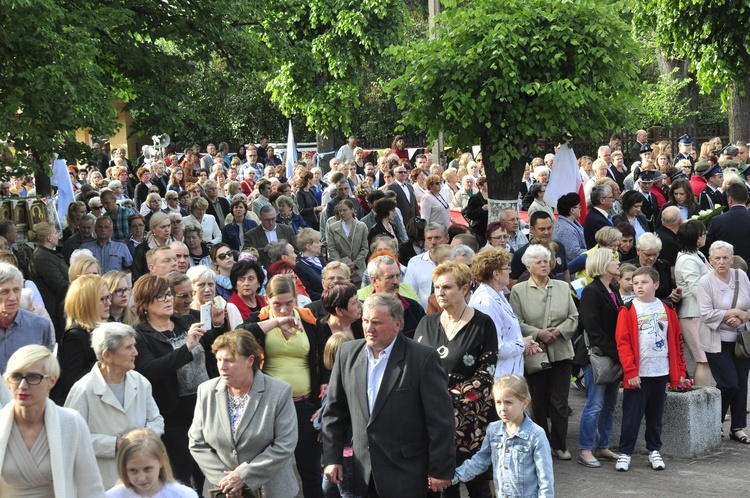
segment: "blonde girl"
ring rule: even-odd
[[[467,482],[489,469],[490,464],[494,471],[494,484],[497,496],[516,497],[528,496],[547,497],[554,497],[554,483],[553,468],[550,447],[544,430],[533,422],[526,412],[531,400],[528,385],[524,378],[515,374],[501,376],[493,385],[493,396],[495,400],[495,407],[500,420],[489,424],[485,438],[480,451],[457,468],[452,483]]]
[[[123,436],[116,457],[116,463],[121,483],[108,490],[106,494],[107,498],[129,498],[142,497],[165,498],[171,497],[180,498],[197,498],[196,492],[192,489],[175,481],[172,472],[166,450],[160,438],[150,429],[141,428],[130,431]]]

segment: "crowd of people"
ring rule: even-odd
[[[567,445],[570,379],[575,374],[585,379],[586,399],[579,430],[577,462],[590,469],[614,460],[616,470],[627,471],[644,414],[650,466],[662,470],[661,423],[666,391],[690,377],[699,385],[717,384],[722,398],[721,419],[730,416],[729,438],[745,444],[747,383],[750,361],[734,354],[737,338],[750,320],[750,286],[746,262],[750,232],[746,146],[710,142],[694,155],[691,138],[684,135],[673,158],[669,142],[649,144],[644,131],[627,154],[616,136],[592,158],[578,159],[587,200],[571,192],[552,204],[544,200],[555,154],[532,160],[520,185],[518,208],[509,207],[490,220],[489,191],[481,154],[464,153],[445,166],[423,152],[410,157],[399,135],[387,151],[364,151],[353,136],[337,151],[326,174],[304,155],[290,177],[266,139],[230,155],[228,144],[195,146],[162,159],[128,161],[122,148],[92,171],[70,167],[77,198],[66,210],[61,234],[52,222],[37,222],[23,241],[13,221],[0,220],[0,369],[5,381],[0,404],[0,491],[6,496],[144,496],[196,496],[208,489],[232,498],[258,492],[277,497],[313,497],[459,496],[462,482],[472,497],[507,496],[554,496],[553,459],[572,460]],[[610,441],[618,389],[623,384],[623,418],[620,443]],[[622,372],[604,383],[598,356]],[[683,343],[696,363],[695,372],[686,372]],[[711,224],[692,218],[711,209]],[[571,284],[582,280],[586,285],[577,293]]]

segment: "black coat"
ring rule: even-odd
[[[307,191],[299,189],[295,195],[295,201],[298,207],[301,216],[310,227],[316,230],[319,230],[319,217],[314,210],[319,204],[313,190]]]
[[[591,249],[596,245],[595,236],[596,232],[600,229],[607,226],[614,226],[612,222],[599,211],[592,207],[589,211],[583,225],[584,231],[584,236],[587,249]]]
[[[295,269],[297,276],[303,284],[310,298],[314,301],[320,299],[323,291],[322,282],[322,270],[320,271],[310,266],[299,257],[298,257],[296,262]],[[327,262],[322,258],[320,258],[324,268]]]
[[[193,356],[186,344],[174,350],[171,344],[163,333],[155,330],[148,322],[138,322],[135,327],[137,333],[136,342],[136,347],[139,353],[135,361],[135,369],[149,380],[152,386],[152,394],[161,414],[172,414],[179,408],[179,390],[177,370],[193,361]],[[173,316],[174,332],[177,336],[187,332],[195,320],[189,316]],[[207,331],[200,341],[205,351],[210,351],[215,337],[212,331]]]
[[[735,205],[728,209],[728,211],[712,219],[707,236],[706,247],[710,247],[713,242],[717,240],[721,240],[729,243],[734,246],[734,254],[742,257],[746,261],[750,261],[750,218],[750,210],[740,205]]]
[[[60,364],[61,372],[60,377],[50,393],[50,398],[59,405],[63,406],[70,390],[75,383],[90,371],[96,362],[96,355],[90,343],[90,331],[75,323],[74,325],[65,330],[58,344],[58,350],[57,357]]]
[[[224,211],[223,216],[218,216],[216,210],[210,200],[206,199],[209,203],[206,213],[212,215],[216,220],[219,228],[223,228],[225,224],[225,219],[228,214],[231,214],[230,205],[226,198],[219,196],[217,199],[217,201],[223,211]]]
[[[38,288],[46,308],[49,314],[56,332],[56,339],[58,343],[65,329],[64,321],[63,304],[69,286],[68,267],[61,255],[41,245],[37,245],[32,255],[29,266],[29,275]]]
[[[615,304],[601,280],[597,277],[587,286],[583,290],[580,302],[579,315],[584,329],[587,333],[590,347],[598,346],[603,354],[619,362],[619,357],[615,337],[619,309],[623,304],[619,292],[612,286],[618,304]],[[584,365],[589,363],[588,357],[585,357]]]
[[[462,213],[465,219],[469,222],[471,230],[484,242],[487,228],[489,211],[482,208],[488,204],[488,200],[484,199],[480,192],[470,198],[467,204],[467,206]]]

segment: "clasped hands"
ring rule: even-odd
[[[236,471],[224,471],[225,476],[218,484],[219,487],[226,496],[228,498],[241,497],[245,485],[239,475]]]
[[[548,328],[540,329],[537,334],[537,339],[543,343],[548,344],[554,342],[561,335],[560,330],[554,327],[550,327]]]
[[[735,328],[750,320],[750,313],[736,308],[732,308],[726,312],[724,317],[723,322],[730,327]]]

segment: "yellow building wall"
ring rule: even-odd
[[[114,135],[110,136],[110,151],[116,148],[125,147],[127,152],[126,157],[134,159],[140,155],[140,151],[138,145],[145,143],[141,137],[137,136],[128,137],[132,131],[132,118],[129,112],[123,110],[126,104],[122,103],[115,103],[118,113],[119,129]],[[78,130],[76,133],[76,139],[80,142],[92,145],[93,138],[89,130]]]

